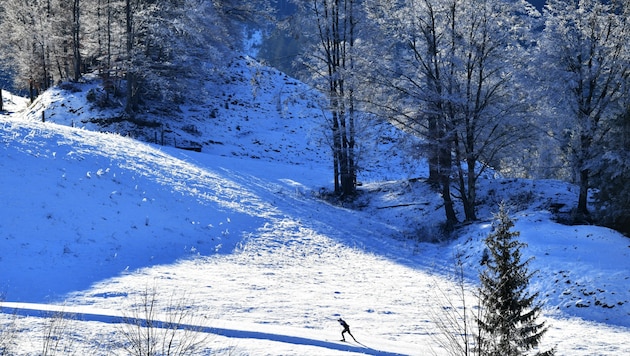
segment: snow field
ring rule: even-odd
[[[607,228],[557,225],[547,209],[551,200],[569,203],[575,197],[568,184],[546,181],[486,179],[480,188],[495,193],[479,210],[483,220],[462,230],[462,235],[447,242],[436,238],[442,213],[438,196],[420,180],[408,181],[410,171],[400,172],[401,157],[382,160],[365,175],[364,194],[355,206],[344,208],[317,199],[319,188],[331,186],[325,152],[316,154],[315,131],[303,119],[319,112],[297,84],[287,84],[288,79],[263,70],[258,82],[274,90],[249,91],[237,104],[208,106],[218,112],[216,120],[196,122],[201,132],[211,132],[219,144],[207,143],[202,154],[147,144],[115,134],[104,134],[38,121],[37,113],[0,116],[0,188],[0,292],[4,298],[0,323],[14,326],[20,355],[40,354],[51,322],[23,309],[74,311],[62,334],[69,340],[67,354],[111,355],[121,351],[120,326],[116,317],[133,315],[143,293],[155,289],[160,318],[167,318],[174,301],[185,302],[195,317],[190,322],[204,329],[208,349],[219,354],[266,355],[404,354],[409,355],[445,355],[438,323],[453,310],[461,311],[458,283],[451,280],[457,254],[465,265],[467,305],[471,302],[484,240],[490,230],[490,215],[499,200],[508,199],[513,205],[522,240],[530,245],[523,254],[535,257],[531,267],[541,271],[532,283],[546,302],[545,316],[550,326],[541,349],[556,346],[559,355],[630,355],[630,304],[628,240]],[[51,120],[66,124],[82,120],[63,112],[60,105],[50,113],[53,102],[63,102],[65,109],[84,106],[81,98],[60,95],[41,102]],[[335,320],[340,316],[350,323],[353,334],[366,346],[338,343],[341,329]],[[241,97],[238,87],[226,85],[218,100]],[[190,111],[187,115],[206,116],[204,112]],[[440,243],[420,243],[410,237]],[[27,304],[16,311],[16,301]],[[284,115],[277,119],[278,105]]]

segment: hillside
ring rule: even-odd
[[[65,354],[121,355],[121,317],[135,316],[146,291],[155,292],[158,318],[167,318],[175,302],[195,315],[184,322],[199,326],[207,348],[219,354],[283,355],[346,354],[445,354],[438,325],[453,304],[461,309],[451,271],[458,255],[466,268],[469,302],[483,247],[482,240],[490,231],[490,217],[500,200],[508,201],[532,261],[532,268],[540,270],[533,284],[546,301],[545,316],[551,327],[542,347],[556,346],[560,355],[620,355],[630,353],[630,264],[628,239],[613,231],[595,226],[565,226],[555,223],[550,208],[573,205],[577,195],[574,187],[560,182],[483,178],[481,188],[485,198],[480,209],[481,223],[467,226],[447,241],[438,232],[442,214],[439,196],[423,182],[423,165],[409,169],[409,162],[389,148],[398,133],[383,126],[375,131],[378,153],[365,157],[360,198],[351,206],[335,206],[319,199],[320,189],[331,185],[327,150],[322,141],[318,96],[301,83],[245,59],[235,63],[224,85],[208,84],[214,94],[204,105],[181,108],[181,124],[171,124],[167,138],[202,146],[201,153],[136,141],[133,129],[114,123],[99,134],[93,122],[99,115],[84,98],[97,83],[89,81],[72,92],[59,89],[48,91],[28,110],[21,98],[4,98],[16,105],[0,118],[0,195],[5,203],[0,209],[0,289],[4,297],[0,343],[8,338],[19,344],[12,350],[21,356],[41,352],[48,325],[40,316],[59,310],[73,317],[61,331]],[[340,316],[347,320],[360,343],[338,343],[340,329],[335,320]],[[47,122],[41,122],[42,109]]]

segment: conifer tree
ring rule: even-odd
[[[495,219],[494,230],[485,240],[489,253],[489,257],[480,276],[481,285],[479,291],[481,307],[484,311],[477,321],[479,330],[478,340],[479,354],[484,355],[510,356],[525,355],[538,345],[547,329],[544,322],[537,322],[542,305],[536,301],[539,293],[528,293],[529,281],[533,274],[528,269],[528,265],[531,259],[522,262],[521,249],[527,245],[518,240],[519,231],[512,231],[514,223],[509,216],[503,203]],[[553,350],[548,350],[537,355],[553,355]]]

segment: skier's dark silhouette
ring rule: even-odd
[[[353,339],[356,342],[358,342],[354,337],[350,331],[349,323],[348,325],[343,319],[339,318],[338,321],[341,325],[343,327],[342,336],[342,341],[346,341],[345,338],[344,334],[347,332]]]

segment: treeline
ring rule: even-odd
[[[308,75],[302,77],[328,97],[327,125],[333,155],[335,192],[344,197],[354,195],[365,137],[366,117],[380,117],[424,140],[403,154],[428,159],[430,169],[429,179],[443,195],[447,228],[476,218],[478,178],[494,171],[515,177],[564,179],[579,185],[579,199],[574,209],[574,222],[592,221],[627,230],[630,223],[630,41],[630,0],[548,0],[541,13],[525,0],[286,0],[279,4],[297,13],[275,24],[299,45],[301,53],[295,67]],[[32,94],[64,81],[78,81],[84,73],[99,73],[105,86],[97,99],[100,104],[123,103],[126,115],[133,117],[145,103],[176,102],[195,97],[208,68],[221,63],[226,52],[240,48],[244,23],[266,26],[275,21],[267,1],[217,0],[0,0],[0,59],[13,71],[16,87],[29,89]],[[595,190],[596,211],[589,211],[588,193]],[[456,206],[460,203],[465,216],[458,216]]]
[[[186,81],[199,75],[213,63],[219,63],[227,51],[238,49],[241,41],[243,23],[257,21],[268,9],[264,0],[254,3],[242,0],[13,0],[0,0],[0,58],[13,74],[16,88],[29,89],[31,96],[61,82],[80,80],[83,74],[96,72],[103,78],[107,101],[109,94],[126,96],[124,103],[127,115],[134,115],[142,102],[154,98],[169,98],[176,101],[194,91]]]
[[[423,143],[404,153],[428,159],[431,181],[442,192],[447,226],[476,219],[478,177],[497,171],[513,177],[566,179],[579,185],[579,199],[571,215],[574,222],[594,221],[627,230],[630,225],[630,18],[630,0],[548,0],[541,13],[526,0],[397,0],[293,0],[299,10],[294,22],[295,36],[306,40],[300,63],[309,75],[309,80],[328,96],[331,113],[328,123],[334,155],[336,191],[344,196],[353,194],[360,162],[357,152],[360,145],[359,113],[372,113],[423,139]],[[596,211],[589,211],[588,192],[595,190]],[[463,206],[464,217],[457,216],[455,203]]]

